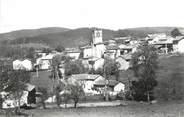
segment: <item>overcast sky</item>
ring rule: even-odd
[[[64,27],[69,28],[92,27],[107,28],[116,30],[118,29],[138,27],[164,26],[177,26],[184,27],[184,0],[0,0],[0,33],[15,30],[46,27]]]

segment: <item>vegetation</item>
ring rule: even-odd
[[[150,97],[153,97],[153,90],[156,85],[157,87],[156,72],[156,71],[158,67],[158,58],[156,50],[157,49],[153,47],[155,46],[149,45],[145,43],[146,44],[142,44],[144,45],[139,46],[138,51],[135,52],[132,56],[132,68],[134,72],[135,77],[137,77],[137,81],[133,81],[132,84],[131,91],[132,89],[134,93],[133,95],[135,100],[145,100],[145,97],[147,97],[146,101],[150,101]]]
[[[74,60],[76,61],[70,61],[66,62],[64,66],[65,70],[65,75],[68,76],[72,75],[73,74],[79,74],[87,72],[86,68],[84,68],[83,64],[82,66],[82,61],[78,60]]]
[[[171,32],[171,36],[174,37],[178,36],[182,36],[182,35],[178,28],[174,28]]]
[[[119,72],[118,65],[114,60],[110,59],[105,59],[103,67],[103,73],[105,74],[103,74],[106,79],[107,77],[108,81],[111,77],[112,76],[114,75],[115,76],[117,81],[119,80]]]
[[[61,45],[57,45],[55,49],[57,52],[62,52],[66,49]]]
[[[8,94],[12,94],[14,100],[16,100],[18,104],[14,106],[16,106],[16,114],[19,114],[20,112],[20,103],[21,103],[20,101],[23,94],[23,92],[26,88],[26,83],[29,83],[30,79],[30,73],[26,71],[22,70],[17,70],[17,71],[10,69],[4,69],[1,74],[2,79],[6,79],[6,86],[4,87],[4,91],[10,93]]]
[[[83,96],[84,96],[84,92],[82,86],[80,84],[76,83],[77,84],[69,84],[68,83],[67,88],[70,92],[70,96],[69,94],[70,100],[71,98],[74,102],[74,107],[76,108],[77,107],[77,103],[78,103],[80,98]]]
[[[45,101],[48,97],[48,92],[46,88],[42,87],[38,87],[38,92],[39,92],[42,94],[40,95],[41,99],[41,103],[43,107],[43,109],[46,109],[46,106]]]
[[[179,55],[176,56],[166,57],[159,60],[161,62],[159,63],[160,69],[158,70],[157,77],[158,75],[157,81],[158,79],[158,85],[155,89],[155,97],[160,100],[179,100],[183,99],[184,95],[183,93],[184,89],[183,83],[184,83],[183,77],[184,73],[184,69],[183,65],[184,61],[183,56]]]

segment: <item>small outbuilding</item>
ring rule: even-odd
[[[124,84],[120,82],[114,86],[114,90],[115,92],[119,92],[123,91],[124,93],[125,89],[125,84]]]

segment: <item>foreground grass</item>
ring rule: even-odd
[[[33,114],[33,117],[183,117],[184,115],[184,105],[183,101],[175,101],[171,102],[166,102],[155,104],[150,105],[146,104],[142,104],[137,102],[128,102],[128,105],[126,106],[109,107],[105,107],[87,108],[76,108],[60,109],[54,108],[56,109],[48,109],[42,110],[44,109],[39,109],[27,110],[26,112],[30,114]],[[4,117],[2,116],[0,116],[0,117]]]

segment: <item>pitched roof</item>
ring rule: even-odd
[[[122,44],[118,46],[120,47],[118,48],[123,49],[131,49],[135,47],[128,45]]]
[[[110,80],[103,79],[96,81],[94,84],[94,85],[99,86],[105,86],[107,82],[108,87],[109,86],[114,86],[119,83],[117,82],[119,81],[114,80]]]
[[[94,80],[98,78],[99,76],[100,78],[100,75],[96,75],[88,74],[74,74],[76,75],[72,75],[71,78],[73,78],[77,80]]]
[[[92,48],[92,46],[90,45],[84,45],[86,46],[81,46],[80,49],[85,49]]]
[[[26,89],[27,91],[31,91],[36,87],[34,85],[27,83],[26,85]]]
[[[178,41],[184,38],[184,36],[175,36],[177,37],[173,38],[173,41]]]
[[[106,49],[109,50],[116,50],[120,48],[116,45],[112,45],[110,46],[106,46]]]
[[[65,51],[68,53],[77,53],[82,51],[78,48],[65,48]]]

